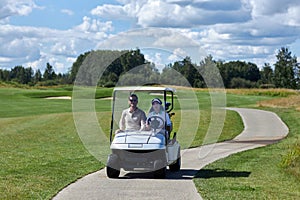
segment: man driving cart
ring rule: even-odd
[[[137,107],[138,101],[138,96],[135,94],[131,94],[128,98],[128,102],[130,106],[130,107],[124,110],[123,111],[120,120],[119,125],[120,129],[115,132],[117,133],[125,131],[141,131],[145,129],[145,123],[146,117],[145,112]]]

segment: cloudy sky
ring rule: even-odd
[[[181,35],[198,43],[205,52],[212,55],[214,59],[231,60],[243,60],[256,63],[260,67],[266,62],[273,64],[276,60],[275,56],[279,48],[283,46],[287,47],[300,58],[300,0],[294,0],[189,0],[117,0],[113,1],[107,0],[11,0],[0,0],[0,68],[9,68],[19,65],[43,70],[48,62],[54,67],[56,72],[67,72],[78,55],[90,50],[102,49],[103,43],[108,40],[112,41],[115,36],[135,30],[152,30],[142,32],[154,37],[150,44],[158,43],[162,44],[166,41],[174,46],[173,55],[165,56],[160,52],[155,50],[144,52],[149,60],[162,64],[170,62],[176,58],[175,54],[184,55],[185,50],[181,47],[187,41],[182,37],[168,36],[164,34],[160,37],[155,37],[155,29],[162,28],[175,31]],[[144,45],[141,37],[138,41],[133,37],[128,37],[137,48]],[[109,47],[117,49],[113,42]]]

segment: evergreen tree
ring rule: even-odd
[[[25,69],[23,80],[24,85],[25,84],[32,83],[33,79],[33,76],[34,72],[32,68],[30,67],[26,68]]]
[[[297,66],[297,60],[296,56],[292,56],[290,50],[289,52],[288,48],[283,47],[277,52],[279,53],[275,56],[277,57],[277,61],[275,64],[274,82],[276,87],[281,88],[287,88],[296,89],[297,87],[297,83],[295,71],[295,66]]]
[[[75,81],[77,73],[80,67],[83,63],[83,62],[85,59],[90,53],[90,51],[86,52],[84,54],[80,54],[77,58],[75,62],[73,64],[70,71],[70,80],[72,84]]]
[[[42,81],[42,74],[40,70],[38,69],[34,75],[34,83],[36,83]]]
[[[299,89],[300,89],[300,63],[296,63],[294,67],[294,70],[296,78],[296,88]]]
[[[274,82],[274,72],[272,68],[269,63],[265,63],[265,64],[260,73],[261,75],[261,81],[260,79],[261,84],[273,84]]]
[[[56,75],[52,66],[48,63],[47,62],[46,68],[43,75],[43,78],[45,81],[50,80],[54,80],[56,77]]]

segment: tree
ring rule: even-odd
[[[248,62],[245,67],[246,67],[245,72],[245,79],[250,81],[252,82],[256,82],[261,79],[260,74],[260,73],[259,69],[256,64],[249,62]]]
[[[25,70],[23,66],[15,66],[15,67],[11,69],[10,75],[10,79],[15,82],[17,82],[23,84],[25,82],[24,78],[25,74]]]
[[[249,80],[247,80],[243,78],[239,78],[239,77],[237,78],[233,78],[230,83],[230,87],[233,88],[252,88],[256,86],[255,83],[256,82],[252,82]]]
[[[70,78],[72,84],[75,81],[77,73],[80,67],[83,63],[83,62],[85,59],[90,53],[90,51],[86,52],[84,54],[80,54],[77,58],[75,62],[73,64],[70,71]]]
[[[43,75],[43,78],[45,81],[50,80],[54,80],[56,77],[56,75],[52,66],[48,63],[47,62],[46,68]]]
[[[25,71],[24,84],[32,84],[34,72],[32,68],[30,67],[26,68],[25,67]]]
[[[135,49],[137,50],[124,51],[127,53],[123,53],[120,57],[120,62],[123,67],[123,72],[126,72],[136,67],[141,65],[146,64],[146,61],[143,54],[141,53],[140,49]]]
[[[220,71],[218,67],[215,66],[217,66],[217,62],[212,59],[214,58],[210,55],[200,62],[200,66],[198,68],[203,78],[202,77],[198,79],[200,84],[203,85],[200,87],[207,87],[220,88],[224,87],[224,84],[221,76],[220,75]]]
[[[147,63],[143,55],[139,49],[135,50],[125,50],[121,51],[105,50],[101,50],[88,52],[81,54],[73,64],[70,73],[70,78],[71,82],[74,82],[80,67],[88,64],[85,62],[91,62],[91,60],[95,60],[99,59],[103,61],[99,63],[89,63],[89,67],[83,68],[82,71],[86,70],[86,75],[80,75],[80,83],[90,85],[94,81],[100,77],[96,77],[92,78],[91,77],[104,69],[103,67],[106,67],[98,83],[98,85],[106,85],[109,81],[109,85],[113,85],[117,83],[119,78],[121,75],[138,66],[143,65]],[[104,62],[107,66],[104,66]],[[107,58],[104,57],[107,56]]]
[[[186,57],[181,61],[177,61],[172,65],[169,66],[174,70],[175,70],[184,76],[187,80],[191,86],[195,87],[199,87],[203,86],[203,80],[196,68],[196,65],[192,64],[191,58],[190,57]]]
[[[296,78],[296,88],[299,89],[300,89],[300,63],[298,63],[294,66],[294,70]]]
[[[42,79],[42,74],[40,70],[38,69],[34,75],[34,83],[40,82]]]
[[[4,81],[10,81],[11,80],[10,77],[10,71],[6,70],[0,70],[2,71],[1,74],[1,80]]]
[[[279,53],[275,56],[277,57],[277,61],[275,64],[274,82],[276,87],[281,88],[287,88],[296,89],[297,87],[297,78],[295,72],[295,66],[297,66],[297,60],[296,56],[292,56],[290,50],[289,52],[288,48],[283,47],[277,52]]]
[[[269,63],[265,63],[264,66],[260,72],[261,78],[260,83],[263,84],[273,84],[274,80],[274,72],[272,68]]]
[[[232,79],[235,78],[241,78],[234,81],[235,83],[238,82],[242,82],[245,80],[249,81],[254,83],[260,80],[260,73],[259,69],[256,64],[248,62],[248,63],[241,61],[231,61],[227,63],[219,62],[216,64],[219,69],[224,82],[225,87],[233,87],[233,85],[238,85],[236,84],[232,84]],[[246,85],[244,84],[239,84],[242,85]],[[239,80],[242,79],[244,80]]]
[[[191,85],[188,82],[181,73],[172,68],[172,64],[168,64],[170,65],[165,66],[162,71],[160,75],[160,83],[166,85],[172,85],[185,86],[187,87]]]

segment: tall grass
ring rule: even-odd
[[[226,89],[227,93],[230,94],[246,95],[261,96],[279,97],[287,97],[291,95],[295,95],[299,93],[295,90],[289,89]]]
[[[300,138],[296,143],[292,144],[290,148],[289,146],[290,151],[286,153],[283,157],[282,162],[281,160],[281,165],[288,173],[292,174],[300,180]]]
[[[295,109],[300,111],[300,94],[296,95],[294,95],[287,97],[274,99],[268,100],[266,100],[258,102],[258,106],[263,107],[283,108],[295,108]]]

